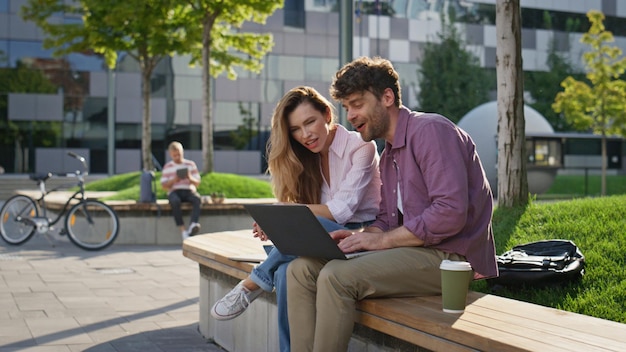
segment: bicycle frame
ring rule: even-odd
[[[85,200],[84,176],[87,175],[87,166],[84,158],[74,153],[69,152],[68,155],[75,158],[80,161],[83,165],[85,172],[77,171],[70,174],[54,174],[54,176],[65,177],[76,177],[79,182],[66,183],[56,187],[49,191],[47,191],[45,186],[46,180],[44,179],[37,182],[42,196],[35,200],[42,212],[41,216],[39,217],[40,221],[34,220],[35,224],[40,231],[45,228],[45,232],[49,231],[49,227],[57,224],[64,216],[72,204],[72,200],[77,200],[80,202]],[[53,220],[48,217],[48,206],[46,205],[45,198],[50,194],[61,189],[67,189],[78,185],[79,188],[65,203],[57,217]],[[92,224],[92,220],[89,217],[88,221]],[[43,224],[41,220],[46,221]]]

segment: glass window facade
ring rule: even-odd
[[[117,172],[107,169],[109,131],[114,131],[114,148],[124,152],[118,155],[132,155],[141,149],[142,116],[143,110],[140,67],[130,54],[120,53],[115,71],[110,73],[101,56],[87,52],[54,57],[51,49],[43,49],[41,32],[34,24],[21,20],[19,9],[25,1],[0,0],[0,163],[8,173],[36,172],[37,148],[50,148],[59,151],[65,148],[82,148],[89,151],[94,172]],[[263,25],[243,25],[257,32],[272,34],[275,45],[262,61],[264,68],[258,73],[235,68],[239,79],[232,81],[223,75],[210,79],[215,150],[232,150],[239,149],[264,151],[273,107],[285,92],[296,85],[311,85],[328,97],[328,88],[339,65],[339,2],[335,0],[286,0],[284,6]],[[413,108],[419,106],[417,95],[419,61],[423,45],[434,37],[439,27],[439,15],[452,8],[462,31],[471,34],[471,47],[480,57],[485,68],[495,68],[495,6],[488,1],[436,0],[354,0],[353,56],[380,54],[392,60],[401,77],[403,104]],[[164,162],[166,145],[173,140],[180,140],[187,149],[197,152],[201,149],[203,102],[202,67],[189,65],[190,57],[186,55],[163,59],[157,66],[150,80],[152,119],[152,150],[158,161]],[[551,34],[570,40],[579,38],[567,32],[585,32],[587,20],[583,12],[571,13],[565,1],[562,6],[554,2],[550,10],[522,8],[526,51],[538,57],[547,39],[540,36]],[[558,165],[562,160],[553,160],[559,153],[560,144],[550,140],[536,140],[529,147],[529,161],[537,165]],[[608,14],[605,24],[618,37],[616,43],[625,45],[626,18]],[[579,146],[564,144],[563,152],[585,150],[590,153],[599,153],[599,146]],[[124,164],[125,169],[140,170],[139,162],[133,157],[123,163],[116,159],[115,165]],[[80,18],[60,14],[54,20],[65,23],[80,23]],[[580,48],[562,46],[561,51],[576,50]],[[616,149],[623,154],[623,146]]]
[[[562,148],[561,139],[552,139],[536,137],[526,141],[527,157],[528,165],[535,166],[560,167],[562,166]]]

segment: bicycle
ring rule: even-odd
[[[67,211],[63,228],[59,231],[59,235],[67,235],[72,243],[85,250],[100,250],[112,245],[119,233],[119,219],[115,211],[105,203],[96,199],[85,198],[84,178],[89,173],[85,158],[72,152],[68,152],[69,156],[75,158],[82,163],[84,170],[71,173],[55,174],[51,173],[37,174],[31,174],[30,179],[36,182],[42,195],[37,199],[21,194],[13,196],[6,201],[0,212],[0,234],[3,240],[11,245],[20,245],[31,239],[35,232],[41,233],[50,241],[47,234],[54,230],[54,226],[62,219]],[[48,217],[48,207],[45,201],[46,196],[60,189],[68,189],[75,186],[79,188],[66,202],[54,220]],[[78,181],[61,185],[49,191],[46,190],[46,180],[54,176],[61,177],[76,177]]]

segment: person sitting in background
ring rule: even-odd
[[[316,216],[326,230],[331,231],[346,228],[360,228],[369,224],[374,220],[379,208],[381,183],[378,168],[379,157],[374,142],[364,142],[358,133],[349,131],[335,122],[336,118],[332,104],[313,88],[302,86],[294,88],[285,94],[276,107],[271,122],[271,132],[268,147],[268,165],[274,194],[279,202],[306,204]],[[267,259],[253,270],[250,276],[242,281],[224,297],[217,301],[211,309],[212,316],[219,320],[229,320],[238,316],[264,291],[271,292],[275,287],[276,293],[280,352],[290,352],[289,330],[285,273],[288,264],[296,257],[282,254],[274,247],[269,253]],[[252,227],[254,236],[266,241],[267,237],[255,222]]]
[[[201,197],[197,191],[197,188],[201,181],[201,177],[194,161],[190,160],[184,158],[184,150],[181,143],[174,141],[169,144],[168,150],[171,160],[163,166],[161,181],[162,188],[168,192],[168,198],[172,211],[176,226],[180,227],[181,235],[183,240],[198,233],[200,229],[199,218],[200,213]],[[185,228],[183,220],[181,206],[182,202],[188,202],[192,204],[192,211],[189,228]]]

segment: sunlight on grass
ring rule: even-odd
[[[626,195],[615,196],[578,199],[548,203],[534,202],[523,208],[505,209],[496,209],[494,213],[494,233],[496,244],[496,252],[500,254],[516,245],[534,241],[549,239],[566,239],[575,242],[585,256],[586,262],[585,276],[580,282],[557,288],[530,288],[498,291],[494,294],[620,322],[626,323]],[[473,289],[484,292],[491,292],[484,282],[477,282],[472,284]]]
[[[211,173],[202,175],[201,182],[198,190],[201,195],[208,195],[214,192],[219,192],[224,193],[227,198],[272,198],[273,196],[269,182],[264,180],[257,179],[250,177],[233,174],[223,173]],[[141,172],[134,172],[125,174],[115,175],[111,177],[91,182],[86,185],[86,189],[90,191],[118,191],[116,195],[106,198],[108,200],[139,200]],[[162,199],[167,199],[166,192],[161,188],[160,181],[160,173],[156,173],[155,176],[157,198]]]

